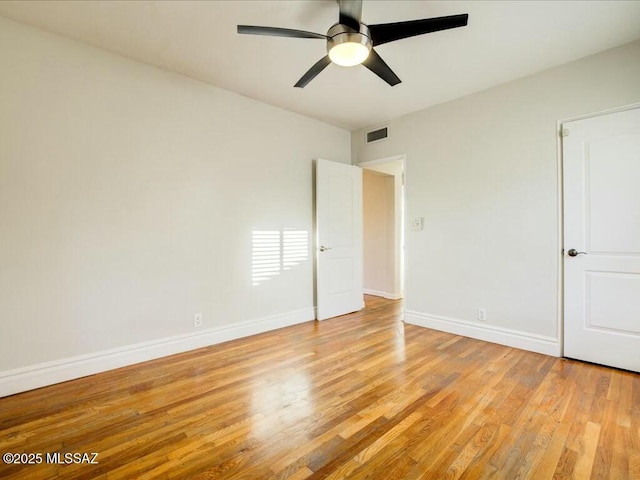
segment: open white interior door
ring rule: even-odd
[[[640,108],[563,124],[563,146],[565,233],[564,255],[565,281],[564,354],[569,357],[640,372]]]
[[[318,159],[316,171],[317,282],[317,319],[322,320],[359,310],[364,307],[363,296],[362,172],[361,168],[349,165]]]

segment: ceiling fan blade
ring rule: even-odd
[[[294,87],[303,88],[331,63],[331,61],[328,55],[326,55],[312,66],[300,79],[295,85]]]
[[[368,25],[374,46],[402,39],[437,31],[466,26],[468,22],[468,14],[455,15],[417,20],[384,24]]]
[[[327,39],[326,35],[305,31],[292,29],[273,27],[260,26],[238,25],[237,30],[238,34],[246,34],[270,36],[300,38],[308,38]]]
[[[362,0],[339,0],[339,23],[347,26],[353,29],[357,32],[360,28],[362,12]]]
[[[391,86],[394,86],[402,82],[399,78],[376,52],[372,49],[368,57],[362,64],[386,82]]]

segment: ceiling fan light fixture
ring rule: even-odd
[[[347,67],[359,65],[365,61],[369,55],[372,47],[372,43],[369,35],[369,30],[365,25],[361,24],[359,33],[344,25],[338,24],[332,27],[328,32],[327,51],[332,62],[338,65]]]
[[[350,42],[346,42],[334,46],[329,52],[329,56],[332,62],[338,65],[348,67],[361,64],[369,55],[370,51],[366,46],[360,43]]]
[[[339,21],[328,30],[326,35],[308,31],[285,28],[263,26],[237,25],[238,33],[282,37],[320,39],[325,40],[327,53],[307,70],[294,86],[296,88],[303,88],[327,67],[332,63],[348,67],[361,64],[376,75],[391,87],[401,83],[400,79],[373,48],[375,46],[433,32],[466,26],[468,22],[468,14],[453,15],[372,25],[368,26],[362,22],[362,0],[337,0],[339,8]]]

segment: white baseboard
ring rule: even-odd
[[[384,299],[397,300],[403,298],[402,294],[398,293],[392,293],[374,290],[366,289],[364,289],[363,292],[364,294],[376,296],[386,298]]]
[[[0,397],[50,385],[126,366],[196,349],[285,327],[313,320],[315,316],[313,307],[287,312],[226,326],[207,329],[196,332],[161,339],[64,359],[0,372]]]
[[[561,353],[559,341],[555,338],[524,332],[491,325],[484,325],[467,321],[406,310],[404,318],[406,323],[490,342],[553,356],[560,357]]]

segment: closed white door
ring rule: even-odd
[[[640,108],[563,124],[564,212],[564,265],[565,277],[564,354],[568,357],[640,372]]]
[[[318,159],[316,173],[317,280],[317,319],[321,320],[359,310],[364,307],[363,297],[362,196],[362,172],[360,168],[349,165]]]

